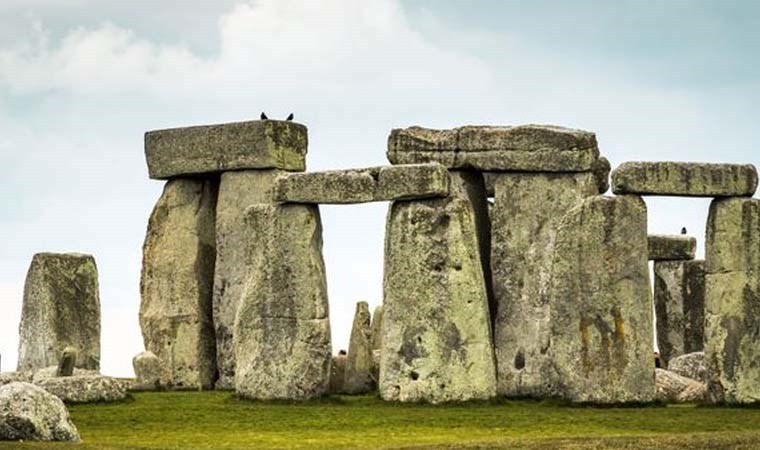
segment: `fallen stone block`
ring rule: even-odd
[[[95,259],[89,255],[70,253],[40,253],[34,255],[26,279],[20,328],[18,371],[39,369],[58,364],[64,349],[70,346],[79,350],[76,367],[97,370],[100,366],[100,307],[98,277]]]
[[[382,305],[378,305],[373,312],[371,319],[371,346],[372,350],[379,350],[382,346],[382,340],[383,312],[384,310]]]
[[[51,366],[46,368],[40,369],[32,372],[31,383],[37,385],[48,379],[58,377],[58,366]],[[89,375],[91,376],[100,375],[98,371],[91,370],[85,369],[81,369],[75,368],[71,376],[80,376]]]
[[[484,171],[576,172],[592,170],[599,155],[595,134],[589,132],[548,125],[523,125],[519,126],[468,126],[447,130],[436,130],[419,127],[392,130],[389,137],[387,157],[392,164],[407,164],[437,162],[451,169],[472,169]]]
[[[97,374],[86,374],[84,375],[75,375],[64,377],[54,377],[45,379],[38,382],[37,385],[67,403],[80,403],[111,402],[125,399],[127,396],[127,391],[128,383],[124,381],[114,378]]]
[[[686,354],[678,356],[669,361],[667,369],[682,376],[696,380],[705,383],[708,381],[708,376],[705,364],[705,353],[700,351]]]
[[[16,371],[12,372],[8,372],[0,373],[0,387],[14,382],[22,382],[31,383],[33,378],[34,372],[30,371],[21,371],[19,372]]]
[[[161,386],[161,363],[158,357],[153,353],[149,351],[145,351],[140,353],[133,358],[133,368],[135,375],[135,380],[130,389],[137,390],[158,390]]]
[[[71,420],[67,408],[60,399],[41,388],[28,383],[15,382],[0,387],[0,440],[11,441],[65,441],[76,442],[80,441],[79,432]]]
[[[756,189],[758,181],[757,171],[753,165],[699,163],[689,162],[626,162],[617,167],[612,173],[612,191],[616,194],[660,195],[669,196],[710,197],[752,196]]]
[[[262,120],[211,125],[197,126],[152,131],[145,133],[145,152],[150,179],[167,179],[175,177],[248,169],[278,169],[296,171],[304,171],[308,140],[306,126],[294,122],[270,120]]]
[[[349,394],[361,394],[373,391],[376,387],[376,383],[372,375],[372,342],[371,328],[370,324],[371,320],[367,302],[358,302],[356,306],[356,310],[349,343],[348,355],[346,360],[344,390]]]
[[[655,399],[662,402],[690,403],[695,402],[702,402],[706,394],[706,385],[699,381],[684,377],[672,371],[656,368],[655,373],[656,395]]]
[[[696,252],[696,238],[691,236],[681,235],[648,235],[648,256],[649,260],[657,261],[666,260],[694,260]]]

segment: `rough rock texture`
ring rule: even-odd
[[[303,400],[326,394],[329,386],[331,355],[330,328],[325,273],[322,255],[322,230],[318,206],[288,204],[284,205],[253,205],[245,212],[246,226],[250,233],[259,237],[259,247],[253,256],[251,275],[244,289],[233,331],[236,363],[235,386],[237,394],[245,398]]]
[[[276,201],[300,203],[331,204],[344,204],[424,198],[445,197],[449,192],[449,175],[447,169],[439,164],[414,164],[394,166],[290,174],[280,177],[277,183],[274,196]]]
[[[31,381],[30,382],[37,385],[48,379],[58,377],[58,366],[51,366],[46,368],[38,370],[32,373]],[[72,374],[74,376],[82,376],[86,375],[93,376],[99,375],[98,371],[89,370],[85,369],[79,369],[75,368]]]
[[[332,357],[331,367],[330,371],[329,392],[331,394],[343,394],[345,391],[344,386],[346,362],[346,351],[340,351],[338,354]]]
[[[705,356],[704,352],[694,352],[676,357],[669,361],[668,370],[676,373],[682,376],[696,380],[705,383],[708,381],[708,377],[707,370],[705,366]]]
[[[637,196],[612,197],[596,196],[584,200],[564,216],[557,233],[549,298],[551,331],[549,353],[551,364],[547,369],[545,381],[552,387],[554,395],[576,402],[606,403],[643,402],[652,401],[655,393],[652,353],[653,319],[647,255],[647,215],[645,203]]]
[[[494,337],[498,376],[498,394],[512,396],[541,396],[547,393],[542,368],[546,362],[549,339],[549,319],[550,315],[547,291],[552,270],[552,261],[557,230],[563,215],[585,197],[595,195],[598,190],[593,174],[585,172],[572,174],[526,173],[510,173],[492,174],[496,192],[494,207],[492,213],[492,238],[491,263],[496,304],[494,318]]]
[[[84,374],[65,377],[54,377],[45,379],[38,382],[37,385],[64,401],[70,403],[112,402],[126,398],[128,383],[118,379],[106,376],[94,374]]]
[[[133,367],[136,378],[132,386],[133,390],[155,390],[161,388],[161,363],[158,357],[153,353],[149,351],[145,351],[140,353],[133,358]]]
[[[97,267],[94,258],[89,255],[70,253],[65,254],[39,253],[34,256],[27,274],[20,327],[18,371],[32,370],[57,365],[64,349],[69,346],[76,347],[79,351],[77,367],[96,370],[100,367],[100,305]]]
[[[671,371],[657,368],[655,370],[656,395],[655,399],[664,402],[700,402],[704,400],[706,392],[706,384],[680,375]]]
[[[80,440],[79,434],[69,415],[67,408],[61,400],[43,389],[28,383],[16,382],[0,387],[0,440],[49,441],[72,441],[76,442]]]
[[[1,386],[15,382],[22,382],[31,383],[33,378],[34,373],[30,371],[22,371],[20,372],[8,372],[0,373],[0,386]]]
[[[382,305],[378,305],[374,310],[371,319],[371,346],[372,350],[379,350],[382,346],[382,334],[383,312],[384,310]]]
[[[168,182],[151,215],[144,245],[141,290],[140,322],[145,348],[155,354],[162,362],[161,385],[177,389],[212,388],[216,376],[214,335],[212,317],[212,294],[215,258],[215,210],[218,186],[216,182],[202,179],[176,179]]]
[[[654,261],[654,300],[655,306],[658,346],[661,358],[669,369],[668,363],[672,358],[684,354],[704,350],[704,261]]]
[[[438,162],[449,168],[494,171],[570,172],[592,170],[599,155],[595,134],[585,131],[547,125],[525,125],[521,126],[468,126],[447,130],[436,130],[419,127],[392,130],[388,142],[388,160],[394,164]]]
[[[695,237],[683,235],[648,235],[648,254],[649,260],[657,261],[666,260],[692,260],[695,258],[697,242]]]
[[[63,376],[69,376],[73,375],[75,365],[78,353],[76,349],[72,347],[66,347],[63,351],[57,369],[56,375],[60,377]]]
[[[261,251],[261,240],[266,228],[264,223],[261,229],[253,230],[245,224],[244,215],[246,208],[255,204],[272,204],[273,189],[277,178],[284,173],[278,170],[246,170],[222,173],[217,205],[216,228],[216,247],[217,253],[214,280],[213,311],[216,340],[216,355],[219,378],[215,386],[220,389],[234,389],[235,361],[233,343],[233,331],[235,318],[246,282],[250,277],[255,254]]]
[[[753,165],[696,163],[690,162],[626,162],[617,167],[612,173],[612,190],[616,194],[664,195],[677,196],[706,197],[741,196],[752,196],[756,189],[758,181],[757,171]]]
[[[395,202],[391,205],[387,223],[384,278],[383,331],[380,371],[380,394],[384,400],[441,402],[488,398],[495,395],[495,372],[488,309],[488,298],[476,228],[476,214],[486,214],[483,209],[472,206],[486,202],[481,178],[459,173],[452,176],[452,195],[445,199]],[[480,192],[479,198],[470,197],[475,192]],[[467,185],[477,183],[476,188]]]
[[[174,177],[246,169],[279,169],[297,171],[305,171],[305,159],[308,143],[306,126],[297,123],[272,120],[264,120],[179,128],[153,131],[145,133],[145,151],[150,179],[166,179]]]
[[[760,403],[760,309],[760,199],[736,199],[714,200],[711,204],[706,236],[705,285],[705,356],[707,369],[710,377],[708,387],[712,401],[731,403]]]
[[[349,394],[358,394],[372,392],[376,387],[376,381],[372,375],[372,343],[371,320],[367,302],[358,302],[356,306],[356,310],[351,333],[345,371],[345,391]]]
[[[600,156],[592,168],[592,170],[597,186],[598,194],[604,194],[610,189],[610,177],[611,165],[609,161],[606,157]]]

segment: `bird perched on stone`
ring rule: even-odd
[[[292,121],[294,119],[294,115],[295,114],[291,113],[287,116],[286,121]]]
[[[686,235],[687,234],[687,230],[686,227],[682,227],[681,232],[682,235]]]
[[[267,116],[263,111],[260,115],[260,119],[263,120],[268,120],[268,117]]]

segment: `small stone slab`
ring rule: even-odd
[[[439,164],[413,164],[405,165],[291,174],[285,175],[278,179],[274,193],[275,201],[294,203],[327,204],[347,204],[440,197],[446,197],[449,192],[450,179],[447,169]]]
[[[518,126],[467,126],[446,130],[436,130],[416,126],[404,129],[393,129],[389,137],[387,157],[392,164],[438,162],[449,168],[456,168],[498,171],[576,172],[592,170],[599,155],[595,133],[550,125],[522,125]]]
[[[713,197],[752,196],[756,190],[758,179],[756,168],[752,165],[699,163],[689,162],[625,162],[612,172],[612,189],[615,194],[629,194],[698,197]]]
[[[145,154],[151,179],[168,179],[174,177],[246,169],[278,169],[294,171],[305,171],[305,159],[308,144],[307,129],[304,125],[288,121],[262,120],[198,126],[151,131],[145,134]]]
[[[695,258],[697,242],[695,237],[684,235],[648,235],[648,259],[653,261],[664,260],[692,260]]]

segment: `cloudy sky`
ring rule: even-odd
[[[24,277],[33,253],[44,251],[77,251],[95,254],[99,266],[103,312],[102,368],[109,374],[131,375],[131,357],[143,349],[138,323],[141,247],[149,214],[163,184],[148,179],[143,153],[143,133],[149,129],[250,119],[264,111],[276,118],[292,113],[309,127],[308,167],[314,170],[383,164],[389,129],[416,124],[439,128],[468,124],[551,123],[596,131],[601,150],[615,165],[628,160],[682,160],[760,163],[760,63],[760,6],[752,0],[547,1],[297,0],[131,0],[0,0],[0,156],[2,199],[0,215],[0,351],[4,370],[14,369]],[[373,306],[380,302],[385,204],[322,208],[334,348],[346,348],[355,301],[366,300]],[[708,202],[701,200],[648,199],[651,232],[678,232],[683,225],[702,240]]]

